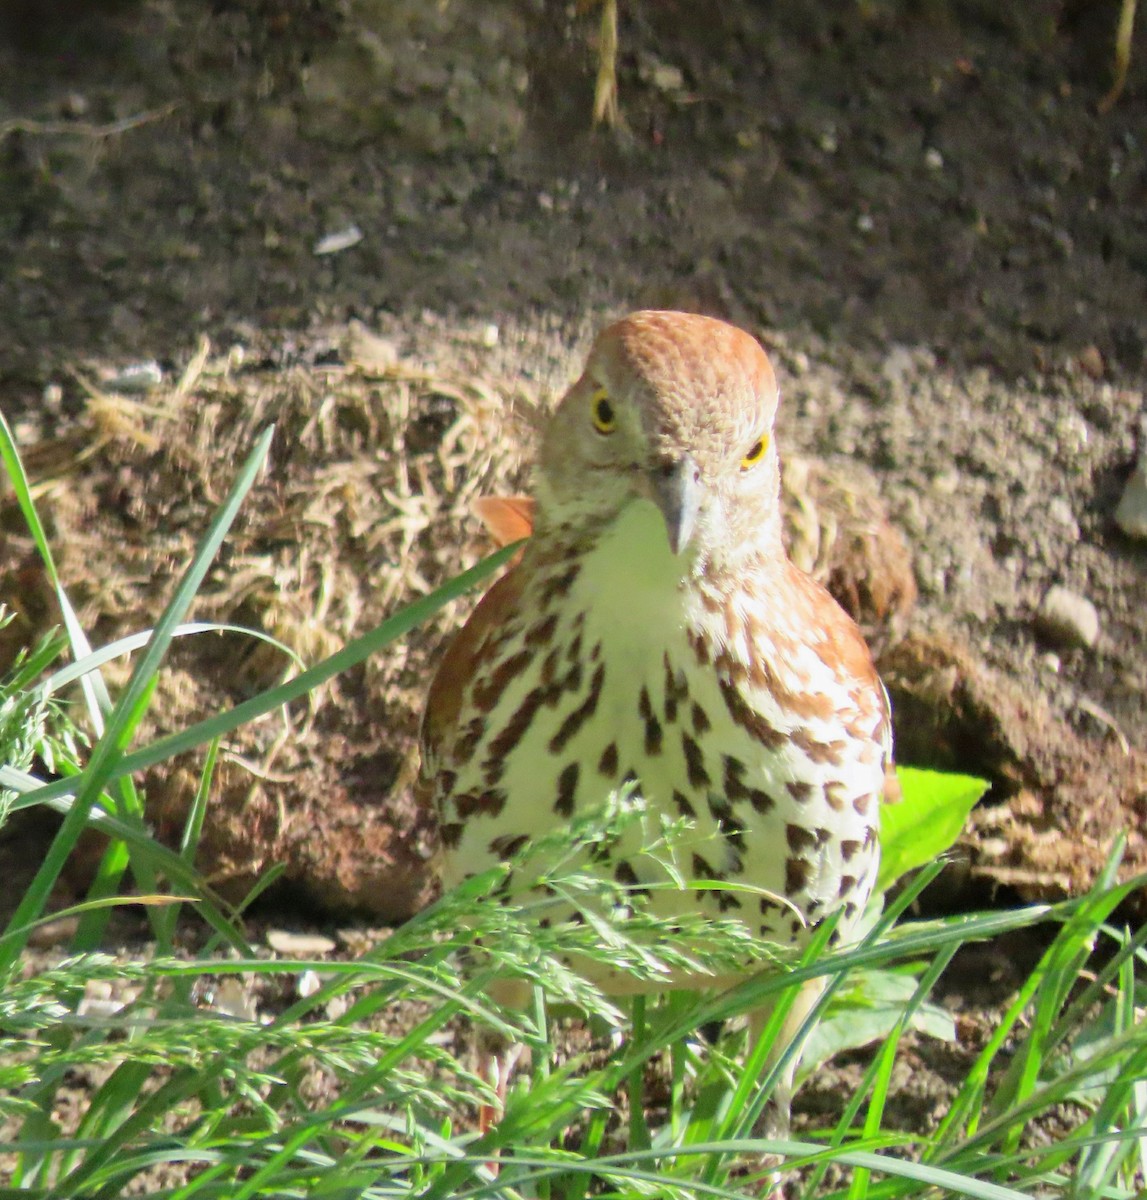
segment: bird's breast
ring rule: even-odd
[[[716,605],[705,605],[683,578],[683,562],[670,552],[660,516],[652,504],[636,503],[581,553],[527,558],[520,569],[531,570],[516,610],[492,638],[462,701],[463,718],[446,755],[438,786],[448,884],[493,864],[625,786],[639,790],[653,814],[685,819],[691,827],[676,844],[677,869],[684,878],[705,882],[702,892],[655,891],[650,902],[666,915],[700,907],[740,916],[755,933],[785,941],[799,938],[807,923],[839,907],[860,908],[867,896],[877,857],[875,825],[884,762],[872,739],[838,737],[837,707],[848,700],[813,678],[817,696],[798,694],[793,681],[772,689],[767,671],[751,671],[744,657],[771,652],[768,643],[733,645]],[[642,828],[632,828],[607,865],[621,882],[640,887],[666,883],[665,871],[642,848]]]

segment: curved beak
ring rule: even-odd
[[[670,549],[678,556],[691,542],[700,508],[702,489],[699,470],[690,455],[684,453],[680,458],[659,464],[650,472],[651,498],[661,512],[665,522]]]

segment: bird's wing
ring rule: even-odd
[[[420,734],[421,766],[415,790],[418,802],[428,804],[436,804],[439,772],[449,759],[454,740],[462,733],[458,721],[463,699],[475,674],[496,647],[499,634],[516,606],[524,584],[524,577],[520,569],[513,568],[487,591],[468,620],[449,643],[430,686]]]
[[[527,538],[533,533],[535,502],[532,497],[520,495],[481,497],[473,501],[472,509],[500,548],[522,539]]]
[[[890,804],[900,799],[900,790],[893,763],[891,708],[887,692],[874,664],[871,652],[858,626],[821,584],[790,564],[790,578],[795,585],[792,595],[797,598],[798,619],[804,622],[806,628],[817,628],[822,636],[818,652],[855,694],[859,705],[879,717],[874,735],[880,743],[883,754],[884,776],[883,801]]]

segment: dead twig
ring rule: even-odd
[[[0,124],[0,142],[13,133],[53,136],[71,135],[100,140],[119,135],[133,129],[165,118],[177,110],[179,105],[173,102],[155,109],[132,115],[110,123],[98,124],[70,121],[42,121],[29,118],[15,118]]]
[[[1112,86],[1097,105],[1100,114],[1106,114],[1115,104],[1124,90],[1131,57],[1131,50],[1137,4],[1137,0],[1122,0],[1116,36],[1114,68]]]

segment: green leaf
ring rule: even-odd
[[[840,991],[819,1023],[815,1026],[804,1047],[798,1071],[799,1078],[806,1078],[836,1054],[885,1039],[903,1017],[917,984],[915,975],[901,971],[872,969],[858,974]],[[939,1040],[953,1043],[956,1039],[955,1021],[950,1012],[934,1003],[925,1001],[912,1014],[907,1027]]]
[[[881,806],[881,863],[876,890],[883,892],[908,872],[932,861],[949,849],[957,840],[972,809],[988,789],[988,782],[975,777],[902,767],[897,772],[902,792],[901,802]]]

